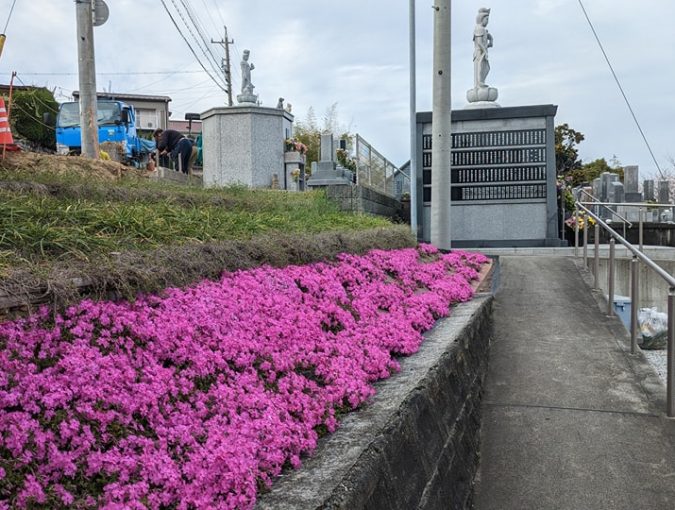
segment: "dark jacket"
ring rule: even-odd
[[[157,146],[160,151],[166,150],[171,153],[176,147],[180,141],[184,136],[180,132],[171,129],[167,129],[161,133]]]

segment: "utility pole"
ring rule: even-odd
[[[75,0],[76,6],[77,24],[78,58],[80,106],[81,143],[82,155],[95,159],[99,159],[99,146],[97,112],[96,79],[93,31],[93,11],[94,2],[90,0]]]
[[[417,166],[417,131],[416,108],[416,43],[415,0],[409,0],[409,36],[410,80],[410,168],[409,172],[410,176],[410,210],[411,228],[413,236],[418,239],[418,219]]]
[[[451,0],[435,0],[434,11],[433,94],[432,146],[432,184],[431,221],[431,243],[443,250],[449,250],[451,246],[451,168],[452,158],[451,151],[452,147],[451,128]]]
[[[234,40],[228,40],[228,35],[227,28],[228,27],[224,26],[224,36],[223,40],[219,41],[211,40],[212,44],[217,44],[223,46],[225,50],[225,57],[222,63],[222,66],[224,73],[228,89],[228,105],[233,106],[232,80],[231,73],[230,45],[234,44]]]

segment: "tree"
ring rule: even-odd
[[[52,93],[45,88],[37,88],[32,90],[18,91],[13,95],[12,114],[12,119],[17,135],[47,148],[55,149],[55,136],[54,127],[44,123],[43,116],[47,112],[54,118],[58,110],[58,105]]]
[[[584,164],[579,168],[573,169],[569,174],[571,177],[571,185],[574,187],[584,184],[590,184],[595,179],[605,172],[609,172],[618,174],[621,181],[624,179],[624,173],[620,162],[615,157],[611,160],[612,166],[604,158],[600,158],[588,163]]]
[[[557,174],[562,175],[567,174],[573,170],[581,168],[582,163],[578,153],[577,145],[583,141],[586,137],[581,133],[571,128],[567,123],[556,126],[555,131],[555,142],[556,164]]]

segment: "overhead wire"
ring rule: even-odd
[[[226,89],[221,85],[219,81],[214,78],[201,61],[196,53],[185,36],[181,30],[172,14],[164,0],[160,0],[165,10],[169,16],[174,26],[181,36],[187,45],[193,55],[197,61],[214,83],[226,93]]]
[[[664,174],[657,160],[637,117],[627,96],[613,67],[595,28],[583,4],[582,0],[578,0],[580,6],[597,42],[625,102],[636,125],[645,143],[655,165],[662,178],[665,178]]]
[[[17,0],[13,0],[6,23],[2,32],[2,34],[6,34],[14,9]]]
[[[34,94],[33,93],[33,98],[39,102],[44,106],[56,114],[57,110],[58,109],[54,109],[53,105],[50,105],[46,103],[38,96]],[[18,74],[15,75],[16,79],[20,82],[20,84],[27,87],[27,85],[26,85]]]
[[[188,74],[197,74],[204,73],[204,70],[177,70],[175,71],[165,71],[135,72],[131,71],[111,72],[96,72],[97,76],[116,76],[149,75]],[[20,72],[24,76],[76,76],[79,74],[75,72]],[[11,72],[0,72],[0,75],[7,75],[12,74]]]
[[[204,47],[200,42],[196,35],[177,4],[175,0],[171,0],[171,2],[175,8],[178,15],[200,50],[215,73],[220,79],[220,73],[221,71],[216,63],[214,63],[214,58],[210,48],[204,44]],[[184,0],[180,0],[181,2],[185,6]],[[222,82],[224,85],[224,77]],[[195,31],[197,28],[195,25]],[[193,27],[194,23],[192,23]]]
[[[219,63],[212,50],[212,43],[208,41],[204,34],[205,30],[203,24],[200,19],[198,15],[192,9],[188,0],[180,0],[190,20],[195,27],[198,34],[202,40],[207,49],[209,54],[218,68],[221,68],[221,63]]]

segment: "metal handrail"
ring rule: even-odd
[[[667,383],[667,392],[666,413],[669,418],[675,418],[675,278],[658,265],[642,252],[642,241],[639,249],[635,247],[583,204],[577,201],[574,208],[584,210],[596,223],[595,229],[594,278],[594,287],[598,290],[599,254],[599,227],[604,228],[610,235],[610,251],[608,265],[608,315],[613,315],[614,288],[614,268],[615,248],[616,240],[623,245],[632,253],[631,270],[631,352],[634,355],[637,351],[637,312],[639,305],[638,265],[640,260],[667,282],[669,287],[668,302]],[[587,233],[588,229],[584,229],[584,263],[587,268]],[[578,223],[575,239],[575,256],[578,256]]]
[[[592,199],[593,200],[592,205],[601,206],[608,210],[626,224],[628,224],[630,229],[632,227],[632,223],[620,214],[609,207],[611,205],[624,205],[622,204],[608,203],[604,203],[588,192],[582,189],[579,191]],[[588,204],[585,202],[578,202],[582,204]]]
[[[585,205],[597,205],[614,206],[618,206],[639,207],[647,209],[654,208],[674,208],[673,204],[659,204],[643,203],[621,202],[622,203],[615,202],[580,202],[578,203]]]

